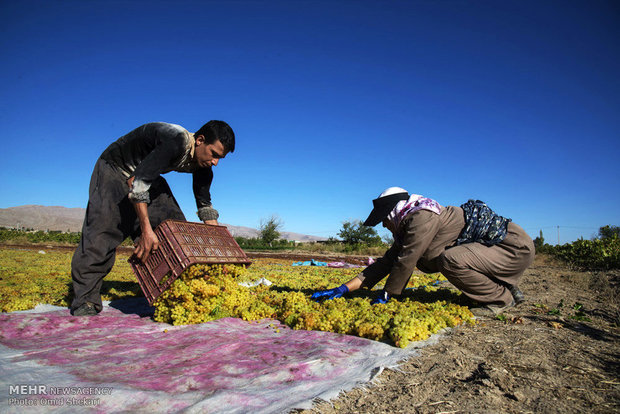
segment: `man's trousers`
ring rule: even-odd
[[[103,279],[110,271],[114,265],[116,249],[126,238],[131,237],[134,241],[140,236],[140,225],[133,205],[128,198],[129,187],[124,176],[119,171],[102,159],[98,159],[91,178],[89,190],[89,199],[83,225],[81,239],[71,261],[74,297],[71,307],[73,311],[86,302],[92,302],[99,313],[102,309],[101,290]],[[151,201],[148,206],[148,213],[151,226],[155,228],[166,219],[186,220],[167,183],[163,177],[158,177],[149,190]]]

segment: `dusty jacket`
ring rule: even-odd
[[[362,286],[371,288],[390,273],[384,289],[390,294],[401,294],[416,267],[425,272],[434,272],[439,271],[434,261],[446,248],[454,246],[465,224],[463,211],[460,207],[448,206],[443,208],[439,215],[427,210],[419,210],[405,217],[398,228],[394,243],[384,256],[365,269],[358,277],[363,280]]]
[[[172,171],[192,173],[193,177],[193,188],[198,210],[198,215],[201,220],[218,219],[218,212],[212,208],[210,190],[213,177],[212,168],[201,168],[194,160],[195,141],[193,135],[184,128],[178,125],[160,122],[144,124],[120,138],[109,146],[103,153],[101,157],[114,167],[127,178],[134,176],[133,187],[129,194],[129,199],[133,202],[150,203],[149,189],[154,181],[162,174]]]

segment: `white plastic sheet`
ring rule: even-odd
[[[174,326],[154,322],[149,318],[105,306],[102,313],[94,317],[72,317],[65,308],[40,307],[35,312],[0,314],[0,411],[9,413],[44,412],[122,412],[281,413],[297,408],[309,408],[316,398],[328,400],[345,391],[367,382],[385,367],[395,367],[398,362],[415,354],[415,348],[400,349],[386,344],[355,337],[325,332],[292,330],[273,319],[250,323],[238,319],[228,318],[198,325]]]

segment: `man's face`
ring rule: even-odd
[[[206,144],[204,136],[199,135],[195,137],[195,154],[194,156],[196,161],[201,168],[216,166],[218,164],[219,160],[225,157],[226,153],[222,143],[218,140],[211,144]]]

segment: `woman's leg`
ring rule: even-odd
[[[438,264],[444,276],[468,297],[481,303],[502,306],[507,306],[511,304],[513,299],[509,289],[513,286],[517,286],[524,271],[532,263],[534,256],[534,247],[531,239],[517,224],[509,223],[507,236],[503,242],[493,246],[485,246],[479,243],[468,243],[448,249],[439,257]]]

